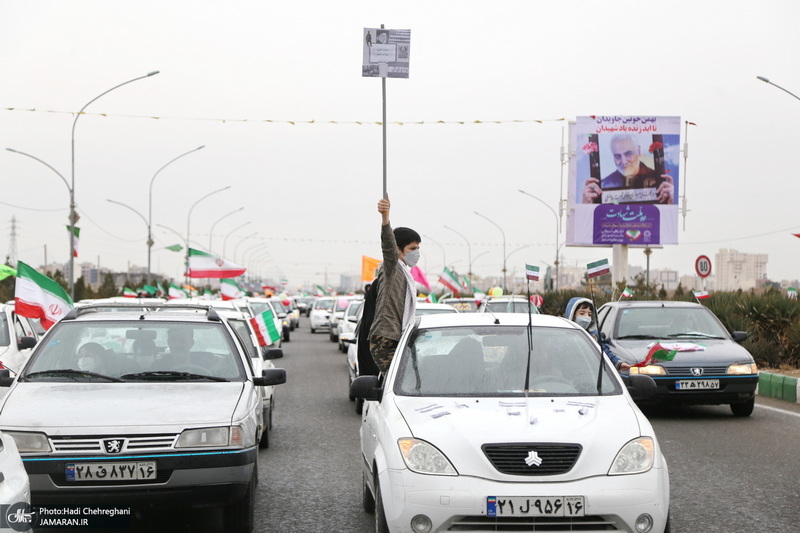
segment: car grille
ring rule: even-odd
[[[616,531],[627,531],[618,527],[616,523],[601,516],[567,517],[523,517],[519,518],[511,517],[466,516],[455,521],[446,530],[455,532],[462,531],[525,532],[547,532],[560,531],[583,532]]]
[[[702,368],[703,372],[703,375],[725,375],[727,372],[727,366],[712,367],[692,366],[683,367],[669,366],[664,366],[669,376],[678,376],[699,377],[692,373],[692,368]]]
[[[172,449],[175,442],[178,438],[178,434],[161,434],[163,435],[127,436],[80,437],[82,436],[54,437],[50,439],[54,452],[58,454],[65,454],[106,453],[103,441],[112,440],[122,440],[124,443],[119,453],[136,453]],[[109,456],[118,455],[114,453]]]
[[[583,448],[578,444],[518,443],[520,444],[486,444],[482,446],[483,451],[494,467],[501,473],[512,475],[538,476],[562,474],[571,471]],[[525,461],[534,451],[541,461],[538,466],[534,465],[529,466]]]

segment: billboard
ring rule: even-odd
[[[680,175],[680,117],[634,116],[588,116],[578,118],[571,126],[570,137],[573,149],[569,170],[568,193],[569,212],[566,244],[573,246],[606,246],[617,244],[648,246],[678,243],[678,206]]]
[[[410,42],[410,30],[404,30],[377,28],[364,28],[362,42],[363,46],[362,77],[409,78]]]

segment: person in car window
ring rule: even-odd
[[[92,342],[87,342],[80,347],[78,351],[78,358],[77,363],[80,370],[91,372],[102,372],[103,364],[102,360],[106,351],[100,343]]]
[[[416,309],[416,284],[409,270],[419,261],[421,236],[411,228],[401,227],[392,229],[389,218],[390,202],[388,198],[379,199],[377,206],[382,218],[381,241],[383,260],[377,292],[375,315],[369,331],[369,339],[370,353],[380,371],[385,373],[388,369],[404,329],[414,320]]]
[[[190,360],[190,351],[194,344],[193,332],[191,328],[177,327],[179,328],[171,328],[168,332],[167,342],[169,349],[168,353],[155,360],[151,368],[153,370],[187,370],[187,367],[192,366]]]
[[[603,351],[609,358],[616,369],[622,371],[630,369],[630,365],[621,360],[613,351],[610,347],[607,342],[600,338],[596,324],[594,320],[594,306],[591,300],[587,298],[575,297],[568,302],[565,313],[565,318],[575,322],[586,330],[601,347]]]

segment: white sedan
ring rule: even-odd
[[[4,509],[7,515],[0,517],[0,524],[8,523],[9,518],[14,521],[14,530],[25,531],[25,523],[34,523],[30,510],[30,485],[28,475],[23,465],[21,458],[14,440],[11,436],[0,433],[0,508]]]
[[[669,530],[669,479],[667,466],[653,428],[631,398],[653,395],[656,385],[646,376],[632,375],[624,381],[585,331],[568,321],[553,316],[517,314],[453,314],[424,316],[405,332],[390,368],[380,382],[377,376],[361,376],[353,382],[350,393],[365,400],[361,430],[364,509],[375,513],[377,532],[504,531],[554,530],[663,532]]]

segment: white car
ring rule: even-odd
[[[21,458],[14,440],[11,436],[0,433],[0,509],[3,509],[4,516],[0,516],[0,524],[6,524],[9,519],[9,515],[13,515],[15,521],[14,528],[8,531],[20,531],[30,529],[22,527],[25,523],[30,523],[34,521],[30,513],[30,487],[28,475],[23,465]]]
[[[0,387],[9,387],[0,404],[0,431],[14,438],[29,475],[32,501],[39,505],[86,505],[98,502],[125,504],[136,501],[205,507],[218,506],[224,509],[226,530],[247,533],[253,530],[259,437],[263,431],[262,404],[258,389],[286,382],[284,369],[266,369],[256,377],[251,360],[228,323],[212,306],[193,313],[186,309],[163,307],[152,311],[108,312],[90,305],[74,309],[49,329],[16,379],[11,378],[7,370],[0,370]]]
[[[416,316],[420,316],[432,314],[449,313],[457,313],[458,311],[455,307],[444,303],[438,303],[416,302]]]
[[[277,331],[281,332],[281,338],[268,348],[280,348],[283,341],[290,342],[290,335],[288,321],[284,318],[279,317],[279,313],[275,308],[273,304],[274,302],[272,298],[251,297],[246,300],[252,310],[253,316],[261,314],[268,310],[272,311],[274,323]]]
[[[329,340],[332,342],[338,342],[341,328],[348,326],[340,323],[347,321],[347,311],[352,301],[363,301],[363,296],[342,296],[336,298],[336,302],[330,314],[329,321],[330,325]],[[341,343],[339,343],[340,348],[341,350]]]
[[[633,375],[624,381],[585,330],[564,319],[546,315],[457,313],[422,317],[406,330],[386,376],[361,376],[353,382],[350,393],[365,400],[360,434],[364,508],[375,513],[376,532],[419,533],[453,531],[593,531],[662,532],[669,527],[669,479],[667,466],[653,428],[631,398],[655,393],[655,385],[649,376]]]
[[[493,296],[483,301],[478,310],[479,313],[487,312],[492,313],[526,313],[539,314],[538,308],[529,301],[527,297],[518,295],[510,295],[508,296]]]
[[[17,315],[13,304],[0,304],[0,369],[8,369],[15,376],[22,368],[30,356],[33,348],[38,341],[39,336],[35,325],[30,319]]]
[[[330,318],[337,300],[332,297],[320,297],[315,300],[309,313],[310,329],[312,334],[321,329],[330,329]]]
[[[350,301],[344,313],[344,318],[337,322],[339,349],[346,354],[350,341],[354,339],[357,324],[360,317],[359,311],[363,303],[363,298]]]

